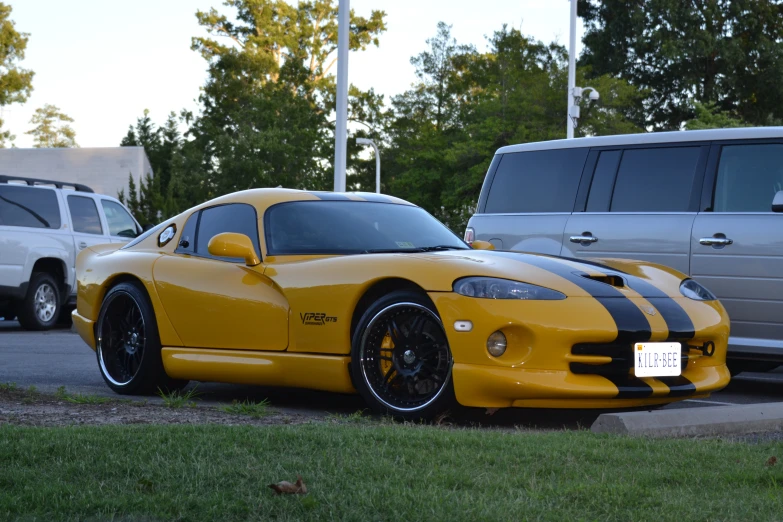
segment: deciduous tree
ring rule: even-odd
[[[60,148],[79,147],[75,140],[76,131],[67,123],[73,123],[73,119],[60,111],[56,105],[46,104],[43,107],[36,109],[30,121],[35,127],[25,133],[33,136],[34,140],[34,147],[39,148]]]
[[[19,62],[24,59],[25,52],[29,37],[29,33],[21,33],[16,30],[15,24],[10,18],[12,10],[10,5],[0,2],[0,107],[15,103],[25,103],[32,91],[32,80],[34,75],[33,71],[20,67]],[[0,149],[5,146],[7,141],[12,141],[15,137],[7,130],[0,130]],[[0,118],[0,129],[2,129],[3,122]]]

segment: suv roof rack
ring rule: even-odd
[[[94,193],[94,190],[87,186],[82,184],[43,179],[20,177],[16,176],[0,175],[0,183],[8,183],[12,181],[20,181],[25,182],[28,186],[43,185],[54,185],[56,188],[61,189],[65,186],[69,187],[73,187],[74,190],[78,192],[83,192]]]

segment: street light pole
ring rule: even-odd
[[[570,0],[570,31],[569,54],[568,77],[567,116],[567,139],[574,139],[574,123],[573,116],[579,116],[574,114],[572,107],[576,106],[573,100],[575,85],[576,68],[575,64],[576,46],[576,29],[577,7],[577,0]]]
[[[348,75],[349,36],[350,26],[350,0],[339,0],[338,11],[338,38],[336,112],[335,147],[334,182],[334,192],[342,192],[346,191],[347,137]]]
[[[373,147],[375,152],[376,166],[376,193],[381,193],[380,176],[381,169],[380,164],[380,157],[379,150],[376,144],[372,140],[364,138],[357,138],[355,142],[359,145],[369,145]]]

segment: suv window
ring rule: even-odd
[[[97,208],[94,200],[88,197],[68,195],[67,199],[73,225],[74,232],[82,233],[95,234],[99,235],[103,233]]]
[[[244,234],[250,238],[254,246],[256,254],[260,255],[259,241],[258,237],[257,224],[258,219],[254,208],[250,205],[237,203],[213,207],[202,210],[196,234],[195,254],[204,257],[212,257],[208,251],[208,244],[212,237],[221,233],[230,232]],[[243,263],[244,259],[219,257],[214,259],[224,260]]]
[[[625,150],[622,156],[612,197],[611,212],[688,212],[697,165],[701,154],[701,147],[672,147],[668,148],[634,149]]]
[[[588,150],[583,148],[513,153],[503,155],[492,182],[484,212],[489,213],[513,213],[572,212],[578,187]]]
[[[8,185],[2,184],[0,188],[0,225],[39,228],[59,229],[61,225],[60,210],[55,190]]]
[[[757,144],[755,145],[734,145],[722,147],[716,182],[713,208],[715,212],[771,212],[771,205],[775,194],[783,189],[783,144]]]
[[[135,238],[139,232],[134,221],[128,212],[122,206],[115,202],[108,200],[100,200],[106,217],[110,236],[117,236],[127,238]]]

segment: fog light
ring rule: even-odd
[[[495,357],[499,357],[505,352],[507,345],[507,341],[505,335],[500,331],[496,331],[489,336],[487,342],[487,349],[490,354]]]

